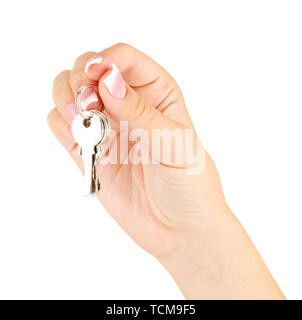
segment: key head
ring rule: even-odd
[[[82,113],[89,119],[84,119],[80,114],[75,117],[72,124],[72,134],[76,142],[84,149],[93,151],[97,145],[103,142],[106,137],[108,129],[104,121],[104,117],[107,119],[104,114],[98,111],[86,111]]]

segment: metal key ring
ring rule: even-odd
[[[92,84],[93,85],[84,85],[77,91],[75,105],[77,111],[84,119],[88,119],[91,117],[84,115],[84,114],[80,105],[80,100],[81,96],[85,90],[89,89],[90,88],[94,88],[98,95],[98,88],[97,86]]]

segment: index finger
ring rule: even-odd
[[[98,54],[90,58],[87,62],[85,70],[88,77],[91,79],[96,81],[100,79],[103,74],[110,68],[113,62],[119,69],[123,75],[123,77],[128,84],[133,88],[146,86],[156,81],[161,77],[165,80],[171,79],[171,76],[158,64],[147,55],[127,44],[117,44],[102,51]]]

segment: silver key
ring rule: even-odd
[[[75,140],[79,145],[81,149],[81,155],[84,163],[84,167],[85,183],[88,191],[87,194],[93,195],[97,194],[100,188],[100,184],[97,175],[96,168],[96,164],[98,153],[101,149],[101,145],[104,141],[108,135],[109,131],[109,124],[107,119],[105,115],[101,112],[94,110],[82,112],[83,114],[86,118],[86,119],[80,114],[76,116],[72,124],[72,133]]]

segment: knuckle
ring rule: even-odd
[[[56,114],[56,108],[54,108],[48,113],[47,118],[47,122],[50,126],[51,124],[52,123],[54,118]]]
[[[117,44],[113,45],[113,48],[123,50],[130,50],[135,49],[132,46],[126,43],[121,42],[119,43],[115,43]]]
[[[114,46],[114,47],[119,48],[125,48],[129,46],[127,43],[119,42],[120,43],[116,43]]]
[[[83,61],[87,60],[91,57],[97,54],[96,52],[92,51],[87,51],[76,58],[74,64],[75,65],[82,63],[83,63]]]
[[[53,98],[56,104],[59,100],[60,102],[64,96],[66,89],[68,85],[69,81],[70,70],[64,70],[56,76],[53,82],[53,86],[52,90]]]
[[[71,76],[70,79],[70,85],[72,89],[74,92],[78,91],[83,84],[84,84],[85,78],[80,76]]]
[[[58,85],[61,81],[67,78],[67,79],[69,78],[70,70],[64,70],[61,72],[54,78],[53,85],[54,86]]]

